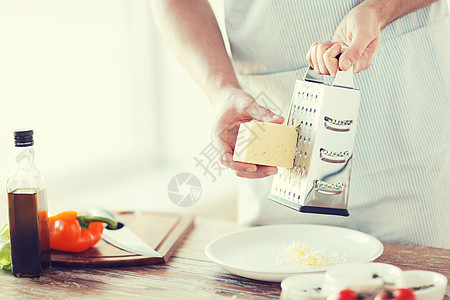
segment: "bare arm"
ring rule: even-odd
[[[214,14],[207,0],[152,0],[154,18],[159,29],[166,41],[173,50],[180,60],[203,89],[213,104],[221,97],[217,96],[225,89],[232,88],[240,88],[231,63],[225,48],[222,36]]]
[[[376,12],[379,24],[381,29],[385,27],[390,23],[403,16],[407,14],[422,8],[438,0],[366,0],[361,4],[373,8]]]

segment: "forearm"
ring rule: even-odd
[[[225,48],[222,36],[213,12],[207,0],[151,0],[155,21],[164,38],[184,65],[204,90],[213,103],[214,103],[221,91],[231,88],[240,88],[228,55]]]
[[[365,0],[361,5],[368,6],[375,9],[381,29],[385,27],[390,23],[403,16],[409,13],[424,7],[438,0]]]

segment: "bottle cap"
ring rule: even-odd
[[[24,147],[33,146],[34,143],[33,138],[33,130],[19,130],[14,132],[14,136],[15,144],[16,147]]]

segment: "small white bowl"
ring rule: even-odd
[[[322,289],[322,285],[324,280],[325,274],[323,273],[306,273],[288,277],[281,282],[282,291],[280,298],[282,300],[326,300],[327,296],[323,293]]]
[[[447,277],[441,274],[436,272],[417,270],[410,271],[404,271],[401,276],[396,282],[396,287],[399,288],[413,288],[411,289],[432,285],[431,287],[425,288],[419,290],[415,290],[414,293],[416,296],[417,300],[442,300],[444,296],[447,286],[448,281]]]
[[[337,293],[341,290],[349,288],[357,292],[373,292],[384,284],[388,287],[394,285],[402,273],[401,269],[393,265],[381,263],[356,263],[352,264],[344,264],[331,267],[325,274],[325,279],[323,285],[323,291],[329,295]]]

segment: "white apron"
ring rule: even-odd
[[[241,179],[238,199],[238,218],[240,223],[254,225],[281,223],[316,223],[343,226],[366,232],[382,240],[419,244],[438,247],[450,248],[450,57],[450,17],[446,1],[442,0],[403,17],[388,25],[382,32],[382,38],[373,63],[369,69],[355,75],[355,84],[361,91],[361,105],[352,172],[349,205],[350,217],[331,216],[300,213],[273,202],[267,198],[273,177],[262,179]],[[263,104],[286,116],[295,80],[302,78],[307,67],[305,56],[311,43],[331,40],[335,29],[346,13],[361,1],[357,0],[337,1],[333,0],[307,1],[225,0],[225,12],[226,28],[230,44],[234,66],[242,87],[257,99],[262,91],[265,95]]]

